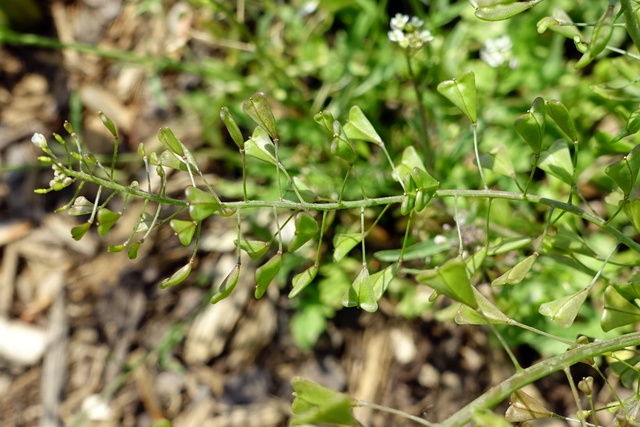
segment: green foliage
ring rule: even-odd
[[[182,245],[193,246],[193,255],[184,266],[160,283],[161,288],[187,283],[197,255],[202,223],[214,216],[235,216],[237,227],[237,264],[222,282],[213,286],[212,304],[229,296],[243,273],[243,253],[262,262],[255,273],[255,298],[263,297],[273,281],[291,277],[282,284],[297,309],[290,326],[299,347],[310,351],[337,310],[349,307],[375,312],[382,298],[392,299],[399,314],[415,318],[425,310],[435,310],[434,318],[452,318],[460,324],[488,325],[509,353],[511,346],[526,342],[549,359],[522,371],[514,357],[515,375],[451,417],[442,425],[463,425],[473,419],[480,425],[492,425],[488,411],[511,394],[511,404],[501,424],[554,416],[519,388],[557,369],[640,342],[639,337],[626,331],[640,320],[637,272],[640,234],[640,146],[637,80],[640,64],[635,56],[606,57],[630,49],[621,22],[633,41],[640,36],[629,2],[621,2],[621,13],[571,2],[516,1],[474,0],[475,9],[442,1],[414,13],[427,19],[425,32],[422,19],[396,16],[387,35],[384,2],[319,2],[310,13],[296,9],[295,2],[261,11],[249,7],[254,33],[219,2],[209,6],[230,19],[210,34],[223,31],[252,45],[253,53],[228,51],[224,59],[204,59],[205,76],[218,93],[189,94],[182,101],[204,119],[219,111],[222,125],[206,127],[203,136],[236,173],[210,184],[198,167],[197,156],[166,127],[157,134],[164,151],[147,153],[144,145],[138,151],[149,173],[156,172],[162,184],[156,192],[117,180],[118,129],[103,113],[99,116],[115,139],[112,163],[106,167],[84,149],[70,125],[66,127],[72,143],[55,134],[55,149],[37,134],[33,141],[55,174],[46,191],[59,190],[76,182],[98,186],[93,202],[78,194],[61,210],[90,219],[70,231],[79,241],[96,222],[98,234],[106,235],[124,213],[106,207],[114,196],[122,196],[126,208],[131,198],[142,198],[144,206],[127,242],[109,247],[135,258],[147,235],[167,221]],[[294,380],[293,424],[324,423],[358,425],[351,411],[359,402],[299,378]],[[166,195],[167,169],[188,175],[191,184],[181,200]],[[273,212],[274,227],[257,231],[245,225],[258,208]],[[391,248],[372,253],[371,232],[377,227],[388,227]],[[638,375],[634,360],[628,368],[614,368],[626,382]],[[571,22],[596,22],[588,38]],[[283,30],[278,43],[266,43],[275,24]],[[578,333],[599,338],[595,343],[574,342]],[[316,124],[309,118],[292,119],[310,107]],[[296,226],[291,240],[284,238],[286,223]],[[573,40],[576,52],[565,52],[565,38]],[[231,137],[228,145],[218,131],[224,127]]]

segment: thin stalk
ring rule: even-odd
[[[427,168],[429,171],[433,171],[435,166],[435,160],[434,149],[429,135],[427,115],[426,111],[424,107],[422,91],[420,90],[418,80],[413,70],[411,62],[411,53],[407,48],[405,56],[409,75],[415,94],[421,126],[422,136],[421,140],[425,159],[426,157]]]
[[[632,40],[637,50],[640,51],[640,26],[637,19],[632,5],[630,0],[622,0],[620,1],[622,13],[624,14],[626,27],[628,33]]]
[[[463,426],[471,421],[474,410],[492,409],[515,391],[543,377],[589,358],[616,351],[629,347],[640,345],[640,332],[636,332],[608,340],[598,341],[580,346],[548,359],[516,373],[501,383],[493,387],[441,423],[433,425],[444,427],[454,427]]]
[[[433,427],[438,425],[418,417],[396,409],[392,408],[369,402],[357,400],[356,402],[356,406],[361,407],[367,407],[399,416],[415,422],[421,425],[429,427]]]
[[[471,123],[472,128],[473,138],[475,155],[479,173],[483,187],[486,191],[488,188],[483,172],[482,167],[480,160],[478,145],[477,130],[477,123]]]

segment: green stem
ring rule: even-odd
[[[435,159],[434,150],[429,133],[427,115],[423,102],[423,98],[422,93],[419,87],[419,83],[414,73],[411,63],[411,54],[409,50],[406,50],[406,59],[409,76],[415,93],[421,125],[422,137],[421,139],[428,170],[433,172],[435,165]]]
[[[540,196],[494,190],[441,190],[435,192],[434,197],[455,197],[501,199],[527,202],[542,205],[569,213],[588,221],[608,232],[621,242],[634,251],[640,253],[640,244],[614,227],[598,216],[577,206]],[[285,200],[280,201],[258,200],[227,202],[222,203],[222,209],[242,209],[264,207],[272,207],[310,211],[328,211],[398,204],[402,203],[405,195],[397,195],[359,200],[321,203],[304,203]],[[126,194],[140,197],[153,202],[182,207],[188,207],[188,201],[163,196],[126,186],[82,172],[64,168],[65,173],[69,176]]]
[[[637,50],[640,51],[640,27],[630,0],[622,0],[620,1],[622,13],[624,14],[626,27],[628,33],[632,40]]]
[[[607,340],[590,343],[567,351],[516,373],[506,380],[490,389],[482,395],[458,411],[453,415],[441,423],[434,425],[444,427],[455,427],[462,426],[471,421],[474,412],[485,409],[491,409],[507,398],[510,394],[539,379],[589,358],[616,351],[629,347],[640,345],[640,332],[635,332],[622,336]]]

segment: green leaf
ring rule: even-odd
[[[118,134],[117,129],[113,122],[101,111],[98,111],[98,115],[100,119],[115,139],[118,139]]]
[[[403,252],[401,249],[385,250],[374,253],[374,256],[381,261],[390,262],[395,262],[399,260],[402,253],[402,259],[408,261],[410,260],[423,259],[449,251],[451,248],[451,244],[448,240],[441,243],[437,243],[433,240],[428,240],[406,247]]]
[[[228,131],[233,140],[240,150],[244,150],[244,139],[240,130],[238,126],[233,117],[226,106],[221,108],[220,113],[220,117]]]
[[[610,3],[605,11],[598,20],[591,35],[591,39],[588,53],[594,58],[598,56],[606,47],[611,37],[613,30],[613,26],[614,4]]]
[[[544,137],[545,127],[545,102],[543,98],[537,97],[534,101],[530,109],[524,114],[520,116],[515,120],[514,125],[516,131],[527,143],[531,148],[535,154],[539,154],[542,149],[542,142]]]
[[[333,138],[330,149],[331,153],[344,160],[350,164],[354,163],[356,159],[356,155],[355,151],[350,143],[345,131],[338,121],[334,121],[333,126]]]
[[[357,306],[368,312],[374,312],[378,309],[377,301],[374,294],[372,281],[366,265],[363,265],[360,272],[343,298],[343,305],[346,307],[352,307]]]
[[[333,240],[334,252],[333,257],[334,261],[339,261],[343,259],[356,245],[362,241],[363,237],[363,233],[347,233],[343,234],[336,234]]]
[[[476,8],[475,12],[475,16],[480,19],[488,21],[496,21],[505,20],[517,15],[533,7],[538,1],[526,1],[522,2],[502,3],[504,2],[497,3],[487,6],[481,6]]]
[[[513,267],[497,278],[492,281],[492,286],[513,285],[519,284],[524,278],[529,271],[538,256],[538,253],[534,253],[518,263]]]
[[[640,321],[640,308],[626,300],[626,299],[619,294],[613,286],[609,286],[605,291],[604,296],[604,309],[602,314],[600,323],[604,332],[607,332],[618,327],[634,324]]]
[[[586,245],[582,237],[571,230],[563,229],[565,228],[556,230],[555,234],[550,234],[546,236],[543,242],[544,253],[545,252],[573,255],[574,254],[580,254],[592,257],[594,257],[598,255]]]
[[[143,242],[140,241],[136,242],[130,246],[127,252],[127,255],[129,259],[136,259],[138,254],[139,247],[140,247],[142,243]]]
[[[491,149],[489,152],[480,155],[480,162],[483,168],[491,170],[495,173],[512,178],[515,178],[515,171],[510,158],[508,155],[506,147],[504,144],[499,144]]]
[[[573,142],[578,141],[578,135],[573,121],[566,106],[558,100],[553,99],[546,102],[546,112],[567,137]]]
[[[319,266],[314,264],[314,265],[306,269],[302,272],[294,276],[292,280],[292,289],[288,295],[289,298],[292,298],[296,296],[314,280],[318,272]]]
[[[378,144],[383,144],[382,140],[362,111],[358,106],[352,106],[349,112],[349,120],[344,126],[344,130],[348,138],[362,140]]]
[[[512,238],[499,238],[495,241],[493,246],[488,250],[487,255],[492,256],[504,253],[522,248],[530,244],[534,240],[529,237],[514,237]]]
[[[512,427],[512,424],[507,421],[505,417],[494,413],[486,409],[481,410],[474,410],[472,414],[472,418],[473,422],[476,427]]]
[[[77,241],[81,240],[82,238],[90,228],[92,224],[91,222],[87,222],[82,224],[81,224],[72,228],[71,231],[72,238]]]
[[[612,163],[605,168],[605,173],[622,189],[626,199],[631,192],[635,187],[640,169],[640,145],[637,145],[629,154],[622,159]]]
[[[306,213],[300,213],[296,219],[295,228],[296,228],[294,236],[288,246],[288,251],[291,253],[295,251],[315,236],[319,230],[319,226],[315,219]]]
[[[77,216],[84,215],[93,213],[94,208],[94,204],[87,199],[83,196],[78,196],[74,201],[71,207],[68,211],[68,215]]]
[[[467,305],[474,309],[478,307],[470,280],[467,275],[465,262],[458,258],[446,261],[441,267],[421,272],[415,277],[418,281],[434,289],[439,293],[444,295],[454,300]]]
[[[259,92],[242,104],[242,108],[245,113],[274,139],[278,139],[276,121],[265,95],[263,92]]]
[[[234,243],[240,246],[241,249],[248,253],[248,254],[252,259],[257,260],[264,256],[270,247],[270,242],[266,242],[257,240],[240,240],[238,243],[237,239]]]
[[[488,323],[506,325],[511,323],[511,319],[507,316],[497,307],[493,304],[480,292],[476,288],[472,288],[476,300],[478,304],[477,310],[472,309],[467,305],[461,304],[454,318],[455,322],[458,324],[463,324],[484,325]]]
[[[510,400],[510,405],[505,413],[506,419],[510,422],[522,422],[530,420],[534,420],[553,416],[552,412],[548,410],[536,400],[521,390],[518,390],[511,395]]]
[[[175,136],[172,131],[168,128],[162,128],[159,132],[158,137],[159,141],[171,152],[181,157],[185,157],[185,147]]]
[[[294,415],[291,421],[291,425],[316,424],[327,424],[352,426],[356,427],[360,425],[353,415],[352,409],[356,404],[355,400],[343,394],[324,387],[312,382],[295,376],[292,381],[295,397],[291,408]]]
[[[115,225],[118,220],[122,215],[121,213],[117,213],[110,210],[106,208],[99,209],[97,214],[98,224],[98,233],[102,236],[106,235],[109,230]]]
[[[624,205],[624,210],[625,214],[638,232],[640,233],[640,199],[633,199]]]
[[[224,299],[229,296],[236,286],[238,282],[240,271],[240,265],[238,262],[234,267],[221,283],[216,289],[210,301],[211,304],[214,304]]]
[[[459,76],[458,78],[441,82],[437,87],[437,91],[445,97],[455,105],[469,118],[472,123],[476,123],[477,119],[477,97],[474,72],[466,71]]]
[[[563,140],[558,140],[553,143],[549,149],[541,153],[538,165],[540,169],[553,176],[570,185],[573,183],[573,177],[574,169],[567,142]]]
[[[164,279],[159,285],[160,289],[164,289],[171,286],[174,286],[184,281],[189,275],[192,269],[193,262],[192,260],[178,270],[169,277]]]
[[[278,252],[264,264],[256,270],[256,276],[255,274],[256,281],[255,298],[258,299],[262,297],[267,290],[268,286],[278,273],[282,265],[282,253]]]
[[[275,150],[275,146],[266,131],[264,131],[261,127],[257,127],[250,138],[245,143],[245,150],[247,155],[274,165],[276,165]]]
[[[326,111],[322,111],[314,115],[314,121],[331,133],[334,133],[334,125],[335,121],[334,117],[331,112]]]
[[[377,302],[382,296],[387,289],[392,280],[395,278],[400,266],[400,262],[395,262],[382,270],[375,273],[370,276],[370,279],[373,287],[374,297]]]
[[[189,185],[185,191],[186,197],[189,204],[189,213],[193,221],[201,221],[213,214],[219,212],[221,208],[221,204],[218,198],[210,193]]]
[[[191,243],[193,237],[197,226],[197,222],[193,221],[187,221],[181,220],[173,219],[169,222],[171,227],[177,235],[182,245],[187,246]]]
[[[585,288],[570,295],[542,304],[539,309],[539,313],[552,319],[561,327],[566,328],[570,327],[573,323],[578,313],[589,293],[588,289]]]
[[[640,363],[640,355],[636,355],[624,360],[614,362],[609,365],[612,371],[620,378],[620,382],[627,388],[632,389],[640,377],[640,372],[637,367],[638,363]]]

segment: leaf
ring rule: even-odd
[[[338,121],[333,121],[333,138],[332,143],[330,149],[331,153],[344,160],[349,164],[353,164],[356,159],[356,154],[346,134],[344,129]]]
[[[395,262],[399,260],[401,255],[403,260],[410,260],[423,259],[449,251],[451,248],[451,243],[447,240],[441,243],[438,243],[434,240],[428,240],[406,247],[403,253],[401,249],[385,250],[379,251],[373,254],[379,260],[387,262]]]
[[[604,309],[601,318],[600,324],[604,332],[607,332],[618,327],[634,324],[640,320],[640,308],[626,300],[617,292],[613,286],[609,286],[605,291],[604,296]]]
[[[362,233],[347,233],[343,234],[336,234],[333,240],[334,252],[333,257],[334,261],[339,261],[343,259],[357,244],[361,242],[364,237]]]
[[[278,252],[263,265],[256,270],[256,276],[255,274],[256,281],[255,298],[258,299],[262,297],[267,290],[268,286],[278,273],[282,265],[282,253]]]
[[[445,97],[455,105],[469,118],[472,123],[476,123],[477,119],[477,97],[474,72],[466,71],[456,79],[441,82],[437,87],[438,92]]]
[[[84,215],[93,213],[94,208],[94,204],[87,199],[83,196],[78,196],[74,201],[71,207],[68,212],[69,215],[76,216]]]
[[[349,112],[349,120],[344,126],[344,130],[348,138],[353,139],[357,139],[378,144],[383,144],[382,140],[362,111],[359,106],[352,106]]]
[[[480,292],[476,288],[472,288],[474,293],[475,299],[478,304],[478,309],[474,310],[467,305],[461,304],[455,315],[454,320],[457,324],[461,324],[484,325],[488,323],[506,325],[511,323],[511,319],[507,316],[497,307],[493,304]]]
[[[240,270],[240,265],[238,262],[231,271],[216,289],[210,301],[211,304],[214,304],[224,299],[229,296],[236,286],[238,282]]]
[[[248,254],[252,259],[257,260],[264,256],[268,250],[270,246],[270,242],[266,242],[257,240],[240,240],[239,243],[236,239],[233,244],[239,245],[241,249],[248,253]]]
[[[557,323],[560,327],[567,328],[572,325],[578,313],[589,293],[588,289],[585,288],[570,295],[542,304],[539,309],[539,313],[550,318]]]
[[[538,97],[534,100],[530,109],[524,114],[520,116],[515,120],[514,125],[516,131],[527,143],[535,154],[539,154],[542,149],[542,142],[544,137],[545,127],[545,103],[543,98]]]
[[[496,21],[505,20],[517,15],[533,7],[538,2],[534,1],[527,1],[523,2],[518,2],[506,3],[501,2],[486,6],[477,7],[475,11],[475,16],[480,19],[488,21]]]
[[[343,298],[343,305],[346,307],[352,307],[357,306],[368,312],[374,312],[378,309],[377,301],[374,294],[372,282],[366,265],[363,265],[360,272]]]
[[[244,139],[240,130],[232,115],[230,113],[226,106],[221,108],[220,112],[220,116],[226,128],[233,140],[240,150],[244,150]]]
[[[320,227],[314,218],[305,213],[300,213],[296,219],[295,227],[296,229],[295,233],[288,246],[288,251],[291,253],[298,249],[315,236],[318,232]]]
[[[169,222],[171,227],[177,235],[180,241],[183,246],[188,246],[191,242],[198,224],[194,221],[188,221],[173,219]]]
[[[395,262],[382,270],[374,273],[370,278],[373,288],[375,301],[379,301],[391,282],[395,277],[400,267],[400,262]]]
[[[549,116],[569,139],[574,142],[578,141],[578,135],[573,121],[566,106],[558,100],[553,99],[546,102],[546,111]]]
[[[291,408],[294,415],[291,421],[291,425],[316,424],[326,424],[354,426],[355,427],[360,425],[353,415],[352,408],[356,406],[356,402],[348,396],[299,377],[296,377],[291,380],[295,397]]]
[[[495,173],[512,178],[515,178],[515,171],[512,162],[508,155],[506,147],[504,144],[499,144],[491,149],[489,152],[480,155],[480,162],[483,168],[491,170]]]
[[[524,278],[529,271],[538,256],[538,253],[534,253],[516,264],[516,265],[500,276],[492,281],[492,286],[513,285],[519,284]]]
[[[563,140],[558,140],[553,143],[549,149],[541,153],[540,160],[538,164],[538,167],[547,173],[554,176],[564,182],[570,185],[573,183],[573,179],[574,169],[571,157],[567,143]]]
[[[314,265],[306,269],[302,272],[294,276],[292,280],[292,289],[288,295],[289,298],[292,298],[296,296],[310,284],[315,278],[318,272],[319,266],[314,264]]]
[[[72,228],[71,231],[72,238],[77,241],[81,240],[81,239],[86,233],[90,228],[92,224],[91,222],[88,222],[81,224]]]
[[[242,108],[245,113],[246,114],[274,139],[278,139],[278,137],[275,118],[264,93],[263,92],[259,92],[242,104]]]
[[[201,221],[211,215],[220,211],[221,207],[221,203],[217,197],[196,187],[190,186],[185,190],[186,197],[189,204],[189,214],[194,221]]]
[[[245,151],[247,155],[271,164],[276,166],[275,150],[275,146],[266,131],[259,127],[257,127],[250,138],[245,143]]]
[[[100,208],[97,213],[98,225],[98,232],[100,236],[105,236],[110,229],[115,225],[118,220],[122,215],[121,213],[117,213],[110,210],[106,208]]]
[[[636,355],[624,360],[614,362],[609,365],[612,371],[619,377],[622,384],[626,387],[630,389],[634,387],[640,377],[640,372],[637,367],[637,364],[640,363],[640,355]]]
[[[159,141],[171,152],[177,155],[182,158],[185,157],[185,147],[182,142],[180,142],[169,128],[162,128],[159,132],[158,137]]]
[[[162,290],[168,287],[174,286],[184,281],[188,277],[191,272],[193,264],[193,262],[191,259],[189,262],[174,273],[169,277],[162,280],[159,286]]]
[[[637,145],[629,154],[622,159],[612,163],[605,168],[605,173],[622,189],[626,199],[634,188],[639,174],[640,166],[640,145]]]
[[[136,242],[130,246],[127,252],[127,255],[129,259],[136,259],[138,254],[138,251],[143,242],[139,241],[137,242]]]
[[[434,289],[439,293],[444,295],[456,301],[467,305],[474,309],[478,308],[478,304],[475,298],[474,292],[466,271],[466,265],[461,259],[457,258],[446,261],[441,267],[421,272],[415,277],[418,281]]]
[[[534,240],[529,237],[514,237],[512,238],[500,238],[496,239],[495,244],[488,251],[487,255],[492,256],[510,251],[519,249],[528,245]]]
[[[630,221],[638,232],[640,233],[640,199],[634,199],[629,201],[629,202],[625,204],[624,209],[625,214]]]
[[[572,255],[577,253],[591,257],[595,257],[598,255],[586,245],[583,238],[579,235],[571,230],[565,228],[556,230],[555,234],[548,234],[543,241],[544,252],[550,252],[562,254]]]
[[[536,400],[521,390],[518,390],[511,395],[510,404],[505,414],[506,418],[509,422],[523,422],[525,421],[551,417],[553,413],[547,409]]]

